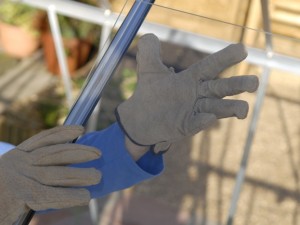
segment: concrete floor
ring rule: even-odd
[[[32,55],[32,56],[22,60],[15,60],[13,59],[9,60],[8,58],[4,59],[5,58],[0,59],[0,68],[1,66],[0,75],[0,114],[8,107],[15,102],[27,101],[28,99],[33,97],[43,90],[48,87],[57,79],[49,73],[46,69],[44,65],[43,57],[42,52],[39,51]]]

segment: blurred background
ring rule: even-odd
[[[144,33],[155,33],[162,41],[162,58],[165,64],[172,67],[178,72],[230,43],[243,42],[247,47],[249,55],[244,62],[224,72],[221,76],[226,77],[244,74],[257,74],[260,78],[260,89],[255,93],[246,93],[235,97],[248,101],[250,106],[249,114],[246,120],[228,119],[219,121],[217,125],[186,140],[174,144],[165,156],[165,171],[161,176],[128,189],[91,202],[89,206],[57,211],[35,216],[30,225],[61,225],[65,224],[94,225],[199,225],[226,224],[236,181],[236,175],[241,171],[240,167],[244,151],[250,151],[247,170],[232,224],[241,225],[257,224],[262,225],[277,224],[300,225],[300,47],[300,0],[234,0],[230,1],[220,0],[156,0],[150,11],[136,38],[129,48],[104,91],[101,101],[88,126],[88,131],[102,129],[115,122],[114,111],[117,105],[129,97],[135,88],[136,80],[135,60],[137,39]],[[79,1],[61,0],[28,0],[18,1],[0,0],[0,141],[17,144],[40,131],[63,123],[71,105],[78,95],[92,67],[101,57],[133,3],[133,0],[83,0]],[[76,7],[82,8],[82,14],[76,14]],[[268,13],[262,9],[263,3],[267,5]],[[264,32],[269,23],[270,31]]]

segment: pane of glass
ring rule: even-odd
[[[298,191],[292,184],[295,180],[289,171],[293,171],[298,174],[295,164],[295,160],[299,155],[296,150],[299,145],[299,138],[296,133],[300,123],[299,115],[300,111],[299,103],[300,89],[298,49],[300,45],[299,39],[278,33],[272,34],[274,57],[271,61],[266,61],[265,40],[266,33],[260,28],[243,27],[243,23],[233,24],[230,18],[218,18],[204,12],[199,15],[189,13],[169,8],[168,1],[158,1],[152,7],[135,40],[122,60],[103,98],[103,106],[110,104],[110,112],[102,108],[101,120],[105,121],[104,117],[109,118],[112,124],[115,120],[113,114],[115,107],[130,96],[134,90],[136,81],[136,55],[138,38],[145,33],[153,33],[160,38],[162,45],[162,60],[167,66],[173,67],[177,73],[208,55],[232,43],[241,42],[245,44],[249,51],[249,56],[245,61],[225,72],[220,76],[225,77],[242,74],[256,74],[261,78],[265,66],[271,66],[271,72],[263,102],[253,143],[251,147],[252,151],[246,178],[235,218],[236,222],[242,224],[260,223],[266,224],[278,221],[285,223],[297,217],[293,214],[297,211],[297,198],[292,194]],[[235,180],[248,134],[249,125],[253,122],[252,118],[254,105],[257,101],[256,93],[244,93],[233,98],[245,100],[249,103],[249,114],[246,120],[227,119],[219,121],[217,125],[210,130],[204,131],[192,138],[174,144],[170,150],[165,156],[166,164],[165,172],[155,179],[139,184],[134,187],[120,193],[109,196],[102,215],[102,221],[107,219],[106,215],[111,214],[110,221],[121,221],[125,223],[144,224],[146,220],[153,224],[225,224],[229,208]],[[288,212],[279,206],[283,204],[295,204]],[[129,10],[131,4],[127,4],[124,10]],[[288,151],[287,155],[283,156],[281,151]],[[119,96],[120,100],[115,100],[113,95]],[[110,207],[113,201],[115,208]],[[281,196],[283,200],[277,201]]]

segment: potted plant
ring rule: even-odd
[[[81,67],[86,63],[99,42],[100,27],[98,25],[87,22],[64,16],[58,14],[58,19],[60,27],[68,65],[70,73],[73,74],[77,69]],[[57,59],[55,50],[54,43],[51,32],[49,28],[48,21],[42,32],[42,44],[45,58],[48,70],[54,74],[60,74],[59,64]],[[87,2],[82,0],[78,2]],[[92,4],[88,1],[87,3]]]
[[[41,14],[41,11],[33,8],[24,4],[19,3],[6,0],[2,0],[0,3],[0,44],[6,53],[7,53],[14,57],[19,58],[27,57],[35,51],[39,47],[40,43],[39,23]]]

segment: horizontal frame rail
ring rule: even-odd
[[[120,26],[125,17],[121,15],[118,21],[118,14],[110,12],[107,10],[77,2],[66,0],[19,0],[19,2],[27,4],[40,9],[46,10],[50,7],[54,7],[57,13],[79,19],[104,26],[106,25],[113,26],[116,22],[116,27]],[[203,35],[172,28],[164,25],[145,21],[140,29],[138,34],[150,33],[153,32],[159,37],[161,41],[166,41],[183,46],[192,48],[196,50],[208,53],[213,53],[225,47],[230,44],[230,42],[210,37]],[[300,59],[282,54],[274,53],[273,58],[268,58],[266,50],[246,46],[248,51],[248,56],[245,61],[258,66],[266,66],[272,69],[277,69],[294,73],[300,76]]]

